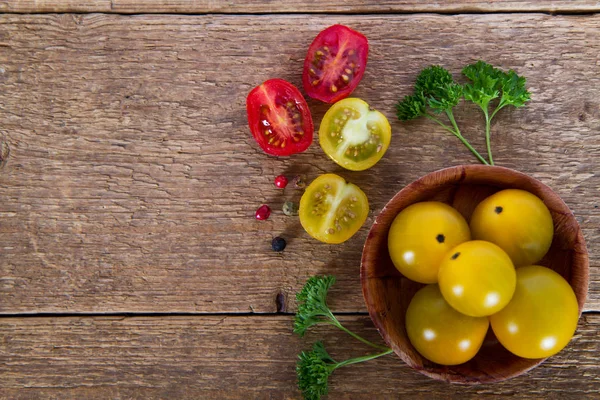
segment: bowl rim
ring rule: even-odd
[[[433,372],[415,365],[411,357],[395,343],[391,342],[390,338],[385,329],[384,324],[377,312],[373,309],[369,300],[371,296],[367,283],[366,265],[368,261],[367,250],[371,241],[376,234],[375,230],[394,203],[407,194],[412,192],[417,188],[422,190],[445,184],[461,184],[467,177],[467,172],[494,169],[506,175],[525,180],[554,197],[563,210],[551,210],[562,214],[567,212],[574,220],[578,227],[576,244],[580,244],[584,250],[581,254],[583,263],[582,267],[585,271],[581,284],[585,291],[574,290],[577,298],[580,319],[589,290],[589,256],[581,228],[573,213],[561,197],[548,186],[535,178],[517,170],[505,167],[473,164],[474,165],[461,165],[439,169],[424,175],[405,186],[392,197],[381,210],[371,225],[363,246],[360,269],[360,278],[363,298],[370,317],[377,330],[387,345],[391,347],[396,355],[400,357],[410,368],[434,379],[456,384],[464,384],[471,385],[500,382],[523,374],[538,366],[548,358],[538,359],[526,368],[522,368],[503,376],[494,377],[490,376],[488,380],[467,380],[461,381],[452,379],[452,376],[441,372]],[[443,179],[434,179],[446,177]]]

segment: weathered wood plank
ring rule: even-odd
[[[257,1],[247,0],[197,0],[193,1],[185,0],[96,0],[83,2],[71,0],[13,0],[9,1],[0,1],[0,11],[16,13],[83,12],[122,13],[126,14],[139,13],[182,13],[186,14],[213,13],[294,13],[298,12],[321,13],[373,13],[418,12],[452,13],[469,12],[549,12],[553,13],[596,12],[600,11],[600,2],[591,0],[561,1],[527,1],[505,0],[486,1],[476,0],[426,1],[404,0],[386,0],[382,1],[366,0],[336,1],[329,0],[323,1],[314,0],[299,2],[291,0],[270,1],[266,0]]]
[[[84,318],[0,318],[0,397],[14,399],[38,398],[65,399],[133,398],[272,399],[300,398],[296,388],[294,368],[297,352],[310,347],[315,340],[323,340],[333,356],[342,359],[369,353],[369,349],[332,327],[318,328],[301,340],[291,333],[291,318],[287,316],[258,317]],[[451,385],[432,380],[410,369],[395,355],[337,370],[331,377],[331,399],[440,398],[478,399],[485,395],[518,395],[519,399],[552,398],[597,399],[600,386],[600,343],[597,339],[600,328],[600,315],[589,314],[582,318],[575,338],[565,350],[525,375],[498,384],[470,387]],[[341,317],[342,321],[351,329],[371,340],[381,340],[367,317]]]
[[[375,216],[391,196],[414,179],[435,169],[475,161],[456,139],[424,120],[403,125],[394,118],[394,101],[408,93],[420,68],[439,62],[455,72],[478,57],[526,75],[534,98],[525,109],[502,111],[493,129],[496,162],[535,176],[559,192],[580,221],[590,250],[591,284],[587,310],[600,310],[600,177],[597,172],[600,162],[600,16],[553,17],[544,15],[384,16],[214,16],[6,15],[0,16],[0,102],[1,138],[11,150],[0,176],[0,313],[197,311],[204,312],[275,312],[277,295],[284,294],[284,307],[294,307],[289,298],[314,273],[336,274],[339,280],[332,297],[336,311],[364,311],[358,273],[362,244],[373,216],[353,239],[336,247],[315,242],[304,233],[297,220],[278,211],[285,199],[299,199],[300,191],[275,189],[271,180],[280,173],[307,173],[309,180],[324,172],[336,172],[365,189]],[[394,134],[390,150],[377,166],[361,173],[344,172],[325,157],[316,143],[304,154],[282,160],[263,155],[249,135],[245,114],[245,97],[251,88],[267,78],[280,77],[299,85],[305,49],[320,29],[340,21],[364,32],[372,43],[367,73],[355,93],[389,116]],[[481,117],[474,108],[464,106],[457,112],[459,123],[476,147],[483,148]],[[255,208],[267,202],[276,210],[270,220],[261,223],[252,219]],[[283,255],[270,251],[270,239],[276,235],[284,235],[289,243]],[[311,100],[317,126],[327,107]]]

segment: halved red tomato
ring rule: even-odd
[[[297,88],[287,81],[280,79],[270,79],[253,89],[249,94],[246,101],[249,126],[253,136],[262,149],[268,154],[278,156],[285,156],[305,151],[312,144],[314,127],[311,114],[305,99]]]
[[[329,103],[333,103],[350,95],[357,86],[362,78],[365,70],[368,54],[368,41],[364,35],[343,25],[334,25],[319,33],[310,46],[304,63],[303,78],[303,86],[309,97]]]

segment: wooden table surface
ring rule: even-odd
[[[428,121],[401,123],[394,117],[394,103],[410,91],[418,70],[439,63],[458,75],[462,66],[481,58],[527,77],[533,100],[523,109],[503,110],[492,129],[496,163],[534,176],[554,189],[572,209],[583,230],[590,254],[590,291],[577,333],[566,349],[526,375],[498,384],[465,388],[434,381],[410,369],[395,355],[337,370],[330,380],[331,399],[446,398],[469,399],[500,396],[519,398],[600,398],[600,18],[599,1],[321,1],[101,0],[85,1],[0,0],[0,219],[0,399],[155,399],[299,399],[295,374],[296,354],[321,338],[334,355],[347,357],[367,351],[334,328],[317,328],[302,339],[292,334],[291,324],[295,308],[294,295],[311,274],[334,274],[339,279],[328,300],[343,322],[372,341],[381,341],[367,314],[360,289],[359,268],[362,246],[373,219],[393,194],[418,177],[440,168],[477,161],[456,139]],[[250,136],[245,113],[245,98],[250,89],[268,78],[281,77],[301,87],[302,62],[309,44],[320,30],[335,23],[344,23],[366,34],[371,44],[366,74],[355,93],[388,116],[393,129],[392,145],[380,163],[365,172],[347,172],[329,161],[315,142],[306,153],[283,159],[266,156]],[[300,190],[277,190],[271,182],[277,174],[306,174],[309,180],[325,172],[335,172],[360,186],[368,195],[373,213],[356,236],[342,245],[326,245],[309,238],[296,219],[280,212],[284,200],[299,201]],[[481,150],[484,146],[479,115],[473,107],[461,105],[456,113],[466,136]],[[275,209],[269,221],[255,221],[254,210],[263,202]],[[271,237],[285,235],[289,245],[281,255],[270,250]],[[317,129],[328,105],[310,100]]]

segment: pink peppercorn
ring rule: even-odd
[[[266,205],[261,205],[256,211],[255,216],[257,220],[264,220],[268,219],[271,213],[271,211],[270,207]]]
[[[280,175],[276,177],[274,181],[275,186],[281,189],[285,188],[286,187],[288,183],[288,179],[283,175]]]

